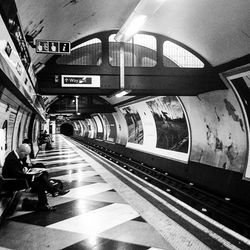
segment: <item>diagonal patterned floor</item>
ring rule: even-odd
[[[68,145],[62,137],[58,135],[54,139],[54,149],[49,151],[41,150],[36,158],[33,162],[41,162],[45,164],[49,171],[51,177],[62,180],[67,188],[70,188],[70,192],[64,196],[52,197],[48,197],[50,205],[56,205],[57,211],[50,213],[45,212],[23,211],[19,207],[16,212],[12,217],[8,219],[8,223],[1,229],[0,248],[15,249],[105,249],[109,250],[116,249],[134,249],[138,250],[151,249],[173,249],[156,230],[141,217],[138,212],[131,207],[113,188],[110,184],[105,181],[92,167],[85,158],[79,155],[72,146]],[[24,193],[22,198],[31,196],[31,194]],[[33,199],[37,199],[34,195]]]
[[[22,211],[20,204],[14,215],[8,218],[7,222],[0,230],[0,249],[43,249],[61,249],[78,250],[82,249],[93,250],[171,250],[176,249],[180,250],[235,249],[250,249],[250,240],[228,229],[178,200],[167,193],[154,187],[149,183],[120,168],[115,164],[89,150],[75,142],[61,135],[54,135],[53,149],[48,151],[40,150],[37,158],[33,162],[41,162],[45,164],[52,178],[62,180],[65,187],[71,191],[63,196],[54,197],[48,196],[50,205],[56,206],[57,210],[51,213],[45,212]],[[36,195],[29,193],[24,193],[22,198],[29,197],[36,199]]]

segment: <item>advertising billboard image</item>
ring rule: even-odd
[[[187,123],[181,104],[175,96],[163,96],[146,102],[149,108],[153,115],[155,121],[157,134],[157,142],[156,147],[159,148],[188,153],[188,128]]]

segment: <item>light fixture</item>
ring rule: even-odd
[[[132,38],[134,34],[138,32],[142,26],[149,18],[153,16],[153,15],[161,6],[165,1],[166,0],[141,0],[137,5],[126,21],[115,36],[115,40],[119,42],[127,42]]]
[[[123,89],[119,91],[114,94],[115,97],[119,98],[128,94],[132,91],[131,90],[127,90]]]
[[[116,40],[120,42],[126,42],[130,40],[133,36],[135,34],[139,31],[142,26],[146,21],[147,20],[147,16],[145,15],[140,15],[133,17],[133,18],[129,23],[123,30],[121,27],[121,29],[115,37],[115,41]]]
[[[42,70],[45,66],[46,65],[40,62],[39,62],[35,65],[34,66],[34,73],[36,74]]]
[[[107,95],[108,98],[113,98],[114,97],[119,98],[128,94],[133,90],[131,90],[123,89],[123,88],[119,90],[110,95]]]

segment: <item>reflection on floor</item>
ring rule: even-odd
[[[69,193],[63,196],[53,197],[49,196],[49,203],[58,209],[54,212],[43,212],[21,211],[20,205],[16,212],[0,230],[0,249],[100,249],[111,250],[116,249],[133,250],[187,249],[217,249],[218,245],[222,249],[241,249],[228,242],[221,242],[219,237],[215,240],[208,232],[208,239],[200,239],[195,231],[191,233],[188,229],[193,227],[184,228],[176,223],[174,218],[170,218],[163,212],[168,210],[153,206],[148,200],[142,197],[132,188],[127,185],[91,157],[87,151],[82,151],[61,135],[54,135],[53,150],[45,151],[41,150],[35,162],[43,162],[49,170],[51,177],[62,180],[66,188],[70,189]],[[24,192],[23,198],[32,195]]]

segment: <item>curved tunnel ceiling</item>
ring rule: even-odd
[[[158,11],[144,25],[140,30],[151,32],[158,33],[178,41],[188,46],[201,55],[210,63],[214,66],[222,64],[249,54],[250,48],[249,35],[250,27],[250,2],[247,0],[223,0],[217,1],[205,0],[201,1],[193,0],[169,0],[164,2]],[[120,29],[126,19],[138,4],[139,0],[105,0],[101,1],[93,0],[53,0],[16,0],[17,7],[24,34],[36,39],[67,40],[73,42],[83,37],[102,31],[116,29]],[[34,64],[40,62],[45,63],[52,55],[36,54],[34,49],[30,47],[30,51]]]
[[[198,53],[213,66],[218,66],[247,55],[249,56],[250,46],[249,38],[250,24],[250,2],[247,0],[223,0],[217,1],[205,0],[201,1],[193,0],[167,0],[161,6],[154,15],[145,24],[141,29],[143,31],[161,34],[184,44]],[[102,31],[118,29],[119,30],[140,1],[138,0],[105,0],[101,1],[93,0],[16,0],[17,9],[24,35],[32,40],[34,39],[59,40],[75,42],[80,39]],[[28,46],[33,64],[45,63],[54,55],[48,54],[37,54],[34,48]],[[52,97],[47,100],[47,105],[53,103],[56,96]]]

